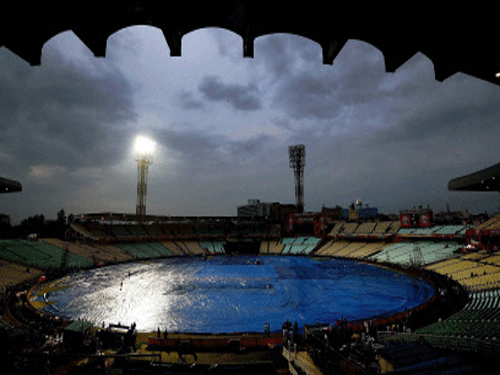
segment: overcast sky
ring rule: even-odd
[[[153,137],[159,146],[148,179],[147,213],[162,215],[236,215],[236,207],[252,199],[270,202],[294,203],[294,178],[288,162],[288,145],[306,145],[305,208],[309,212],[339,205],[345,207],[359,199],[385,213],[395,213],[402,209],[427,204],[436,211],[445,209],[495,212],[500,206],[499,193],[448,192],[448,180],[499,163],[498,144],[500,137],[500,87],[459,73],[441,83],[434,80],[433,62],[419,52],[394,73],[385,73],[382,52],[367,43],[350,39],[331,66],[322,64],[320,46],[306,38],[288,34],[274,34],[255,39],[255,58],[243,58],[241,37],[226,30],[211,28],[192,32],[182,38],[182,57],[171,57],[161,30],[143,25],[120,30],[108,39],[106,58],[96,58],[70,30],[55,36],[43,46],[41,66],[33,67],[2,46],[0,50],[0,176],[22,182],[23,192],[0,195],[0,212],[9,214],[13,223],[38,213],[54,219],[61,208],[67,213],[114,212],[135,213],[137,170],[132,153],[133,138],[139,133]]]

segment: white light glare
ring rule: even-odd
[[[152,156],[155,152],[156,146],[156,142],[153,140],[147,137],[140,135],[138,136],[137,136],[134,142],[134,154],[135,156],[140,158],[142,156]]]

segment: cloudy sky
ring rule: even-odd
[[[452,210],[467,209],[472,212],[495,212],[500,206],[498,193],[447,192],[448,180],[499,163],[498,142],[500,135],[500,87],[459,73],[441,83],[434,80],[433,62],[419,52],[394,73],[385,73],[383,55],[373,45],[350,39],[331,66],[322,64],[320,46],[304,37],[286,34],[274,34],[255,39],[255,58],[243,58],[241,37],[225,30],[212,28],[191,32],[182,38],[182,57],[171,57],[161,31],[142,25],[121,30],[108,39],[106,58],[96,58],[71,31],[57,35],[43,46],[41,66],[32,67],[5,48],[0,48],[0,176],[22,182],[24,192],[0,195],[0,212],[9,214],[13,223],[38,213],[54,219],[60,209],[73,214],[105,211],[135,213],[137,168],[132,155],[133,138],[140,133],[155,138],[158,148],[148,179],[147,213],[165,215],[236,215],[236,207],[251,199],[294,203],[294,177],[288,163],[288,145],[306,145],[305,207],[309,212],[339,205],[346,207],[358,198],[385,213],[395,213],[402,209],[422,205],[443,211],[448,203]]]

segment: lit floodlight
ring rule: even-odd
[[[156,142],[148,137],[142,136],[137,136],[134,143],[134,156],[136,161],[146,159],[151,159],[154,155],[156,148]]]
[[[146,213],[146,203],[147,183],[148,169],[150,164],[152,164],[153,158],[156,148],[156,144],[154,140],[144,136],[137,136],[134,142],[134,156],[137,163],[138,170],[137,191],[137,196],[136,215],[143,217]]]

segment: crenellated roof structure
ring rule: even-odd
[[[149,25],[161,29],[172,56],[182,56],[182,37],[192,31],[206,27],[221,27],[232,31],[242,37],[243,57],[254,57],[254,38],[271,33],[292,33],[306,37],[321,44],[324,64],[332,64],[346,42],[350,39],[362,40],[378,48],[384,55],[386,71],[393,72],[419,51],[433,61],[436,80],[441,81],[459,72],[499,85],[500,79],[495,76],[500,70],[500,50],[498,46],[497,18],[500,4],[480,1],[470,2],[441,1],[410,3],[390,0],[382,2],[364,1],[297,2],[249,0],[229,1],[125,1],[115,2],[98,1],[70,2],[57,0],[48,2],[10,2],[3,4],[0,14],[0,47],[4,46],[32,65],[40,65],[42,47],[51,37],[71,29],[97,57],[105,57],[108,36],[123,28],[135,25]]]

